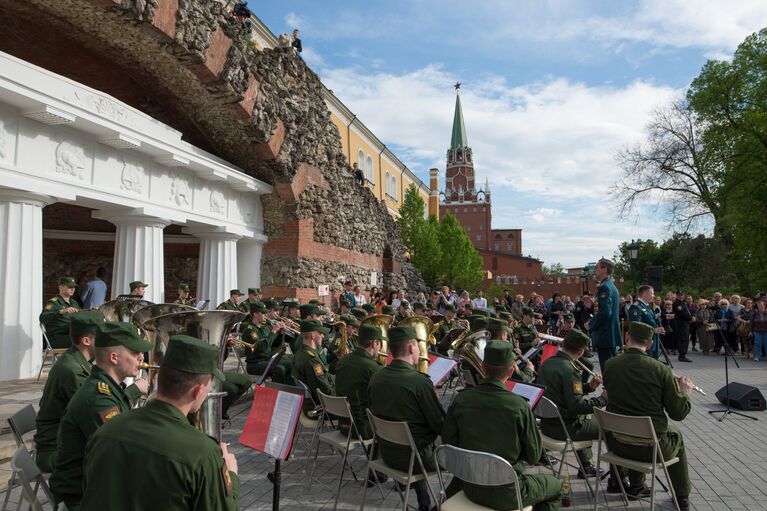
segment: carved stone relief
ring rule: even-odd
[[[68,140],[61,140],[55,150],[56,172],[62,174],[74,177],[81,180],[85,180],[86,166],[86,156],[83,148],[76,145]]]
[[[170,200],[174,202],[177,206],[190,207],[191,203],[192,193],[191,187],[187,179],[176,174],[177,175],[172,175],[172,181],[170,191]]]
[[[144,190],[145,174],[143,167],[127,159],[123,160],[123,166],[121,176],[121,189],[139,194],[142,194]]]
[[[210,196],[210,212],[215,214],[222,215],[226,214],[226,200],[224,194],[219,190],[212,190]]]

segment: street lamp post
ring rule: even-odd
[[[628,249],[631,265],[632,273],[633,289],[635,296],[637,291],[636,276],[636,270],[638,255],[638,251],[639,247],[637,243],[633,239],[630,245],[626,248]]]

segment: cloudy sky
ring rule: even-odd
[[[654,204],[647,204],[636,218],[620,218],[608,195],[620,172],[614,160],[618,148],[641,141],[651,110],[680,96],[708,58],[727,59],[745,36],[767,25],[767,1],[763,0],[602,0],[485,0],[478,2],[447,0],[396,0],[355,2],[336,0],[283,0],[279,2],[250,2],[251,9],[277,34],[300,27],[305,59],[344,103],[426,183],[430,166],[444,170],[454,108],[453,82],[462,81],[461,99],[479,182],[489,181],[493,195],[493,228],[523,228],[523,252],[546,261],[574,267],[614,253],[619,242],[635,238],[664,239],[674,229]]]

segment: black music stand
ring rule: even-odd
[[[732,357],[733,361],[739,370],[740,367],[729,345],[720,328],[717,329],[723,342],[723,346],[725,350],[724,354],[725,364],[725,390],[726,408],[717,410],[709,410],[708,414],[722,413],[721,417],[717,418],[719,422],[722,422],[728,415],[733,414],[754,420],[758,420],[758,418],[736,411],[732,410],[729,397],[729,381],[728,358]]]

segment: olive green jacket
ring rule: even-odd
[[[239,509],[239,479],[236,473],[227,470],[220,447],[215,440],[198,431],[175,406],[156,399],[142,408],[130,411],[101,428],[92,437],[86,446],[86,463],[82,511],[185,510],[216,510],[226,511]]]
[[[70,498],[82,495],[83,463],[86,442],[101,425],[117,416],[130,410],[131,404],[129,396],[119,383],[114,381],[107,373],[97,366],[93,366],[90,376],[73,396],[67,407],[59,427],[57,442],[57,448],[53,472],[50,479],[50,487],[56,497],[66,496]]]
[[[379,364],[362,347],[357,347],[354,351],[339,360],[336,368],[335,383],[336,395],[347,397],[349,402],[352,415],[360,434],[365,438],[372,438],[372,431],[365,411],[370,405],[368,394],[368,385],[373,375],[384,367]]]
[[[60,314],[59,311],[64,308],[73,307],[79,309],[82,307],[74,298],[70,298],[69,303],[66,302],[62,296],[58,295],[49,299],[39,317],[39,321],[45,328],[46,332],[49,337],[54,337],[69,336],[69,327],[71,318],[69,314]]]
[[[76,392],[83,384],[91,373],[92,366],[84,357],[78,349],[72,346],[68,351],[59,356],[50,371],[39,404],[39,411],[36,418],[36,432],[34,438],[36,449],[36,457],[42,459],[56,451],[58,428],[62,417],[68,404]],[[41,467],[44,472],[50,472],[51,466]]]
[[[242,341],[250,344],[254,344],[256,349],[253,351],[248,351],[246,357],[247,364],[254,364],[259,362],[268,361],[272,355],[272,343],[275,337],[269,324],[265,323],[260,326],[257,326],[251,322],[243,326],[240,334]]]
[[[317,405],[320,405],[319,397],[316,390],[320,390],[327,395],[335,395],[335,383],[334,376],[330,374],[328,366],[324,359],[314,349],[302,344],[301,349],[295,354],[293,359],[292,376],[306,384],[312,393],[312,397]],[[304,410],[308,410],[312,408],[310,401],[305,399],[304,404]]]
[[[545,361],[538,370],[537,383],[546,387],[544,395],[556,404],[565,423],[573,422],[580,416],[592,413],[594,408],[602,408],[608,401],[602,397],[585,397],[590,388],[584,386],[580,367],[576,365],[571,356],[563,351],[559,351],[557,354]],[[558,424],[558,420],[550,419]]]
[[[508,391],[503,383],[491,380],[485,380],[477,386],[463,391],[456,396],[447,413],[442,431],[442,443],[456,446],[462,448],[495,454],[505,459],[513,465],[518,474],[524,474],[524,463],[534,465],[539,461],[543,451],[534,416],[527,401],[523,398]],[[517,499],[512,487],[484,487],[463,483],[463,490],[472,501],[503,506]],[[506,508],[493,506],[497,509]]]
[[[531,323],[528,327],[522,324],[513,329],[513,335],[514,339],[519,345],[520,350],[524,353],[530,349],[533,345],[533,343],[538,334],[534,324]]]
[[[609,401],[607,407],[607,411],[630,416],[651,416],[657,435],[668,431],[668,418],[677,421],[683,420],[691,410],[691,403],[688,396],[679,390],[671,368],[656,360],[642,350],[635,348],[629,348],[620,356],[611,358],[607,363],[604,371],[603,378]]]

